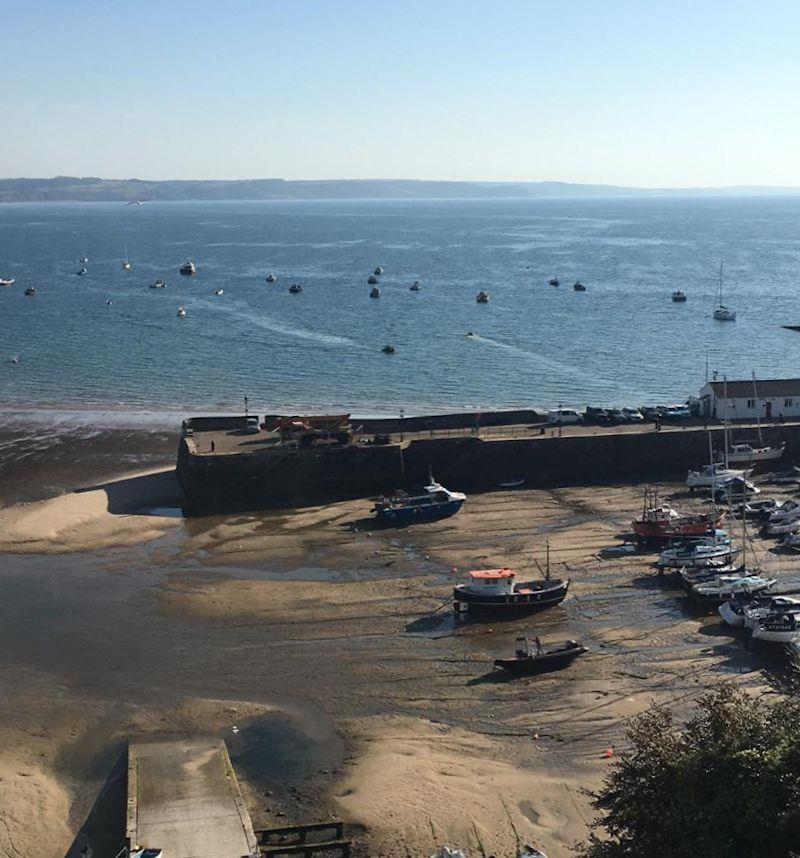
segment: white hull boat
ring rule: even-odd
[[[785,449],[785,443],[777,447],[767,446],[754,446],[744,443],[731,445],[728,451],[727,460],[729,463],[740,464],[747,464],[766,461],[773,461],[779,459],[783,456]]]
[[[743,611],[743,626],[747,629],[753,630],[765,616],[779,614],[790,611],[800,610],[800,600],[789,596],[774,596],[767,600],[757,600],[746,606]]]
[[[689,471],[686,481],[686,486],[692,490],[699,488],[715,488],[724,486],[726,482],[734,478],[745,478],[747,474],[747,470],[740,470],[727,468],[722,465],[716,464],[714,465],[707,465],[699,470],[693,471]]]
[[[795,533],[800,530],[800,517],[792,517],[776,523],[769,524],[766,529],[767,536],[774,536]]]
[[[729,561],[733,554],[730,541],[720,543],[705,544],[701,543],[665,549],[659,556],[658,563],[659,568],[679,568],[683,567],[690,569],[707,566],[717,561]]]
[[[768,579],[757,576],[747,575],[743,576],[737,575],[720,576],[714,581],[696,585],[692,588],[691,595],[700,604],[720,603],[738,595],[754,595],[764,592],[774,585],[777,579]]]
[[[799,637],[800,625],[798,621],[798,614],[800,607],[794,610],[778,613],[772,613],[761,618],[752,628],[752,638],[759,641],[783,644],[788,644]]]

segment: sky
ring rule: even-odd
[[[0,0],[2,59],[0,66],[0,177],[76,175],[115,178],[367,178],[514,181],[554,180],[654,187],[684,187],[764,184],[800,186],[800,4],[795,0],[490,0],[134,0],[25,0]]]

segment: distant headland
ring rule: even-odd
[[[0,179],[0,202],[57,202],[62,201],[101,202],[239,200],[410,199],[523,199],[584,197],[723,196],[800,195],[800,188],[765,186],[738,186],[715,188],[640,188],[599,184],[587,184],[553,181],[531,182],[490,182],[362,179],[342,180],[286,180],[274,178],[237,180],[175,180],[109,179],[86,177],[57,176],[52,178],[16,178]]]

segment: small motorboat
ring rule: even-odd
[[[131,262],[127,259],[125,259],[121,264],[122,269],[127,271],[131,270],[132,266]]]
[[[786,441],[777,446],[761,445],[753,445],[749,443],[745,443],[733,444],[729,447],[727,457],[728,462],[736,464],[750,464],[756,462],[777,460],[781,458],[785,451]]]
[[[294,294],[300,294],[303,290],[303,286],[297,283],[293,283],[289,288],[289,293]]]
[[[516,650],[513,658],[494,659],[494,667],[516,674],[535,674],[560,669],[570,664],[574,659],[588,651],[586,647],[574,640],[570,640],[559,646],[552,649],[545,649],[536,637],[532,652],[526,637],[519,636],[516,640]]]
[[[787,519],[800,517],[800,502],[792,499],[787,499],[776,507],[769,515],[767,521],[768,524],[779,523]]]
[[[747,474],[747,470],[739,470],[726,468],[723,464],[716,463],[712,465],[706,465],[698,470],[692,470],[688,472],[686,482],[687,487],[692,491],[698,488],[710,488],[722,485],[729,480],[736,477],[744,478]]]
[[[734,553],[730,539],[720,536],[719,539],[685,541],[680,544],[664,549],[660,554],[657,562],[658,568],[694,568],[707,566],[712,562],[729,562]]]
[[[85,276],[89,273],[88,272],[87,268],[83,267],[76,272],[77,277],[78,276]]]
[[[779,613],[788,610],[800,609],[800,600],[788,596],[760,595],[753,596],[746,595],[737,595],[720,605],[718,613],[726,624],[732,627],[744,627],[751,630],[761,618],[770,614]]]
[[[734,504],[739,505],[748,500],[761,493],[761,489],[751,482],[742,477],[734,477],[724,481],[723,483],[714,485],[713,496],[716,503],[730,506]]]
[[[573,290],[581,292],[586,291],[586,286],[579,281],[576,281],[573,285]]]
[[[180,274],[186,276],[191,276],[196,274],[197,269],[194,263],[190,260],[182,265],[179,270]]]
[[[734,575],[721,575],[709,582],[695,584],[691,589],[690,594],[693,600],[701,606],[718,608],[720,604],[736,595],[755,595],[767,591],[776,583],[777,579],[769,579],[754,575],[732,574]]]
[[[177,316],[182,318],[186,316],[186,311],[184,307],[185,306],[179,306],[179,307],[177,311]]]
[[[553,287],[557,287],[561,284],[558,278],[554,277],[554,278],[549,279],[548,284],[549,286]]]
[[[483,290],[476,294],[476,302],[480,304],[487,304],[489,301],[489,293]]]
[[[686,302],[687,298],[686,294],[683,290],[677,289],[679,290],[674,290],[671,294],[671,300],[676,303],[681,303]]]
[[[434,481],[425,487],[425,494],[411,496],[401,491],[389,497],[380,497],[374,507],[377,519],[389,524],[400,525],[424,521],[436,520],[452,516],[460,510],[466,499],[466,495],[460,492],[452,492]]]
[[[420,281],[415,281],[409,286],[409,290],[413,292],[417,292],[421,291],[421,285]]]
[[[113,303],[114,302],[110,299],[106,301],[106,306],[111,306]]]
[[[394,354],[396,350],[394,346],[390,344],[386,344],[381,350],[384,354]]]
[[[384,270],[382,266],[377,266],[374,270],[373,274],[375,275],[373,276],[380,276],[384,274]]]
[[[79,262],[79,263],[84,264],[88,264],[89,260],[88,256],[84,255],[80,257]]]
[[[277,282],[277,278],[273,273],[269,273],[266,277],[265,279],[267,283],[273,284],[273,283]]]
[[[13,285],[16,280],[13,278],[5,279],[7,278],[0,278],[0,287],[9,287]]]
[[[370,285],[375,285],[379,283],[379,281],[378,277],[374,275],[370,275],[367,280],[367,284]]]
[[[149,289],[163,289],[167,287],[166,282],[158,278],[155,282],[149,285]]]
[[[778,612],[769,613],[759,618],[751,629],[752,639],[770,643],[787,644],[800,637],[800,623],[798,619],[800,615],[800,605],[789,609]]]
[[[37,290],[33,287],[28,287],[24,290],[24,294],[27,296],[33,296],[37,294]]]
[[[213,291],[214,296],[221,296],[224,294],[224,290],[222,288],[218,288]]]
[[[516,572],[508,568],[469,571],[469,583],[455,585],[453,592],[453,609],[458,614],[469,614],[475,616],[518,616],[540,611],[561,603],[567,594],[570,581],[558,578],[550,578],[548,573],[543,579],[515,582]]]
[[[377,286],[373,286],[369,294],[369,297],[374,299],[379,298],[381,294],[380,290]]]
[[[20,361],[19,356],[15,355],[10,358],[10,362],[13,364],[18,364]]]

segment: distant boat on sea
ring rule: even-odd
[[[420,281],[416,280],[409,286],[409,290],[414,292],[418,292],[421,291],[421,285]]]
[[[679,289],[675,290],[671,293],[671,300],[677,303],[686,302],[687,296],[685,292]]]
[[[548,284],[552,287],[557,287],[561,284],[560,283],[559,279],[556,277],[549,279]]]
[[[374,270],[374,274],[375,276],[379,276],[383,275],[384,271],[384,270],[381,266],[377,266]]]
[[[574,292],[575,291],[579,291],[581,292],[586,291],[586,286],[579,281],[576,281],[573,285]]]
[[[732,321],[736,320],[736,311],[726,306],[722,302],[723,278],[723,264],[721,260],[720,264],[719,277],[718,298],[717,305],[713,312],[713,317],[718,320],[725,321]]]
[[[0,287],[9,287],[13,285],[15,281],[14,277],[9,279],[0,278]]]
[[[489,301],[489,293],[483,290],[476,294],[476,302],[480,304],[487,304]]]
[[[179,306],[177,313],[178,317],[182,317],[181,318],[186,316],[186,311],[184,307],[183,306]]]
[[[298,283],[294,283],[290,286],[288,291],[292,294],[298,294],[303,291],[303,287]]]
[[[128,257],[127,244],[125,247],[125,256],[121,266],[123,270],[130,270],[132,266],[130,261],[129,261]]]
[[[149,289],[163,289],[167,287],[166,282],[158,278],[154,283],[150,284]]]
[[[272,284],[276,282],[277,278],[273,273],[269,273],[266,277],[266,282]]]
[[[381,293],[380,290],[377,286],[373,286],[372,290],[370,291],[369,296],[371,298],[380,298]]]
[[[87,268],[83,267],[76,272],[77,276],[83,276],[87,275],[88,271]]]
[[[182,265],[179,270],[180,274],[186,276],[191,276],[195,274],[197,270],[195,264],[190,260]]]

